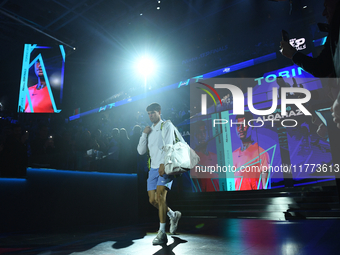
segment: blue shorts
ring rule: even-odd
[[[149,172],[149,176],[147,180],[147,191],[152,190],[156,190],[157,188],[157,186],[164,186],[168,188],[170,190],[173,182],[173,176],[171,176],[164,174],[162,178],[162,176],[159,176],[158,168],[151,168]]]

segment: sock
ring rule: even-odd
[[[164,234],[165,232],[166,223],[160,223],[160,232],[161,230]]]
[[[168,210],[167,214],[169,217],[171,219],[175,217],[175,212],[173,212],[169,207],[169,212]]]

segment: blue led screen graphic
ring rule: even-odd
[[[24,49],[22,68],[18,106],[18,112],[33,113],[59,113],[62,108],[64,78],[65,56],[64,46],[55,47],[41,46],[34,44],[25,44]]]
[[[245,150],[241,152],[242,143],[237,131],[237,126],[221,125],[217,125],[213,126],[213,120],[217,118],[227,119],[236,123],[236,117],[229,111],[224,111],[220,113],[197,117],[192,119],[190,136],[191,147],[194,149],[201,159],[198,166],[199,172],[194,169],[190,170],[190,175],[192,182],[194,192],[232,191],[243,190],[271,189],[272,187],[281,186],[283,179],[283,175],[279,172],[273,174],[253,176],[239,175],[241,167],[266,165],[268,167],[282,164],[280,153],[279,138],[276,131],[276,127],[272,127],[267,124],[263,128],[259,129],[254,128],[246,132],[251,136],[251,145]],[[216,168],[225,166],[230,167],[234,166],[236,170],[234,174],[228,171],[216,172],[208,171],[208,166],[216,166]],[[255,120],[258,116],[252,115]]]
[[[193,192],[233,191],[242,190],[249,190],[270,189],[284,186],[284,178],[282,167],[288,160],[289,164],[292,168],[292,174],[289,178],[302,183],[312,178],[321,179],[331,179],[335,176],[327,176],[318,174],[315,170],[311,172],[311,165],[328,165],[332,164],[332,160],[329,142],[316,134],[317,126],[311,123],[311,118],[301,115],[292,117],[298,122],[298,126],[290,128],[285,128],[286,136],[283,140],[279,125],[272,126],[270,122],[266,122],[262,128],[255,128],[248,130],[247,135],[251,136],[251,144],[242,152],[242,141],[237,129],[237,125],[230,126],[225,124],[213,128],[213,119],[218,118],[227,119],[236,123],[237,121],[231,111],[224,111],[220,113],[197,117],[191,119],[190,130],[190,140],[191,146],[201,158],[198,167],[202,172],[197,173],[193,168],[190,172],[190,176]],[[230,166],[235,166],[236,171],[249,166],[263,166],[275,168],[275,170],[269,172],[264,176],[259,174],[256,178],[252,175],[247,178],[244,174],[237,178],[236,175],[228,176],[228,172],[217,172],[217,166]],[[283,158],[281,151],[284,146],[288,146],[289,158]],[[216,166],[216,172],[209,171],[208,166]],[[180,127],[180,130],[187,130],[190,127]],[[255,120],[261,116],[252,115]],[[188,138],[187,133],[183,131],[183,134]],[[292,110],[289,112],[297,112],[297,110]]]
[[[196,113],[190,120],[190,142],[191,146],[201,158],[199,165],[190,171],[190,176],[193,192],[206,192],[271,189],[285,186],[285,179],[293,179],[294,184],[298,185],[310,182],[310,179],[319,180],[331,179],[335,177],[315,171],[311,171],[311,166],[331,166],[332,160],[328,138],[320,138],[316,133],[318,127],[312,123],[312,116],[307,116],[294,104],[286,106],[287,116],[282,115],[281,94],[278,95],[276,110],[270,115],[256,115],[250,112],[248,106],[248,97],[252,96],[254,107],[258,110],[263,110],[271,108],[273,100],[272,93],[274,87],[279,88],[304,88],[310,91],[312,99],[303,105],[311,112],[318,104],[327,102],[327,89],[323,86],[324,80],[317,79],[296,66],[291,66],[285,68],[269,72],[258,78],[217,78],[203,81],[207,86],[202,86],[198,83],[190,83],[190,93],[191,111]],[[248,125],[244,129],[237,127],[244,125],[230,124],[245,120],[236,117],[233,113],[235,103],[232,92],[227,89],[207,89],[217,84],[234,84],[243,91],[245,116],[246,121],[252,119],[255,126],[263,124],[260,128],[253,128]],[[200,104],[204,93],[207,93],[207,115],[202,114]],[[286,98],[304,98],[304,94],[291,92],[286,94]],[[251,167],[259,169],[257,173],[241,173],[241,168],[245,169]],[[247,92],[250,86],[253,90],[253,94],[248,96]],[[234,171],[230,171],[229,167],[234,167]],[[272,168],[267,172],[263,170]],[[223,166],[227,167],[223,172]],[[287,173],[288,169],[292,170]]]

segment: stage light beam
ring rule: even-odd
[[[155,65],[153,60],[149,58],[145,57],[144,57],[140,59],[137,64],[137,68],[140,73],[146,76],[147,76],[154,72],[155,68]]]
[[[149,84],[148,86],[148,81],[150,78],[151,74],[155,74],[156,68],[155,63],[153,59],[147,56],[145,56],[140,58],[138,59],[140,60],[136,61],[136,68],[139,74],[144,78],[144,82],[143,86],[146,91],[149,86],[151,88]]]

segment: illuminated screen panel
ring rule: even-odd
[[[190,145],[201,158],[200,164],[190,171],[190,176],[194,192],[231,191],[268,189],[280,187],[284,187],[286,179],[293,179],[294,183],[308,183],[308,179],[329,179],[333,176],[316,170],[318,166],[331,168],[332,160],[328,138],[320,138],[316,133],[317,126],[312,123],[312,116],[305,114],[304,109],[311,113],[321,105],[328,101],[327,96],[327,90],[324,85],[325,81],[314,77],[295,66],[292,66],[265,74],[259,78],[217,78],[191,84],[190,89],[190,100],[192,116],[190,120]],[[312,98],[301,107],[292,102],[303,101],[309,92]],[[216,84],[233,85],[237,88],[220,88]],[[280,93],[283,87],[289,90],[285,95]],[[237,113],[243,107],[244,114]],[[278,91],[277,95],[273,94],[274,89]],[[288,98],[290,103],[286,104]]]
[[[65,53],[64,48],[61,44],[57,47],[39,46],[36,44],[25,44],[24,49],[22,69],[18,106],[18,112],[33,113],[58,113],[62,110],[61,106],[63,98],[64,68],[65,62]]]
[[[214,126],[214,119],[222,119],[226,121],[235,123],[241,119],[236,120],[236,116],[232,115],[231,111],[222,111],[224,112],[199,117],[192,119],[190,138],[191,146],[200,157],[199,165],[190,171],[193,187],[193,191],[198,192],[227,191],[249,190],[270,189],[274,187],[282,185],[283,178],[282,171],[270,172],[267,174],[261,174],[260,170],[274,166],[278,166],[282,165],[281,159],[279,138],[277,132],[277,127],[272,127],[268,122],[262,129],[249,127],[241,130],[238,125],[231,126],[226,124]],[[260,169],[255,173],[244,173],[239,170],[248,169]],[[243,143],[244,138],[249,138],[249,143]],[[257,119],[259,116],[251,115],[250,119]]]

